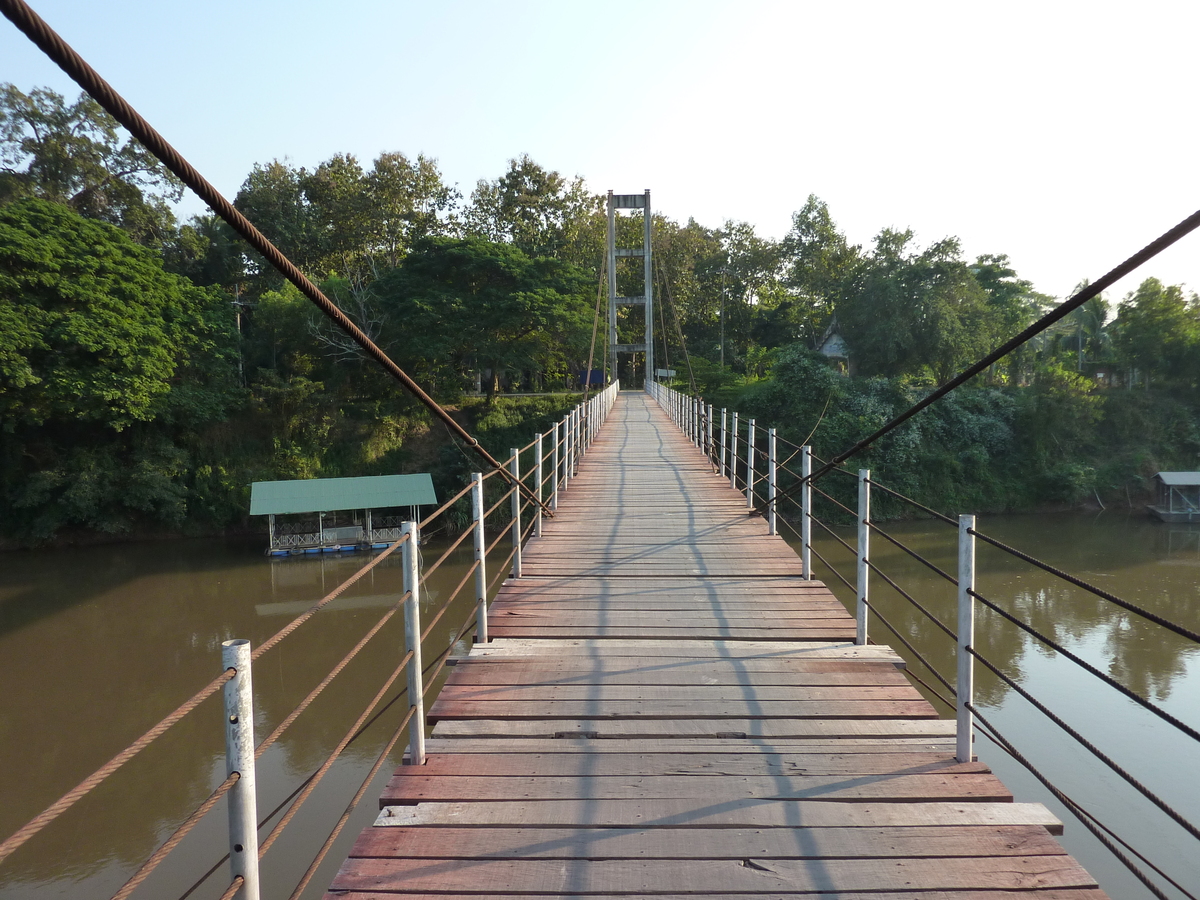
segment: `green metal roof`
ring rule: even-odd
[[[251,515],[281,514],[426,505],[437,504],[431,477],[428,473],[417,474],[316,479],[283,481],[257,482],[252,484]]]

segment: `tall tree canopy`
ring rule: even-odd
[[[26,94],[7,82],[0,85],[0,202],[23,197],[37,197],[68,205],[82,215],[121,226],[139,242],[157,246],[170,237],[176,219],[166,202],[180,199],[183,185],[143,146],[124,133],[116,121],[85,93],[69,105],[61,94],[39,87]]]
[[[418,364],[424,373],[444,388],[473,369],[530,370],[560,374],[585,351],[592,323],[591,303],[592,280],[572,264],[546,257],[530,257],[515,246],[476,239],[434,239],[420,242],[397,269],[380,280],[375,286],[387,318],[386,333],[403,358]]]

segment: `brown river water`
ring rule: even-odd
[[[244,637],[258,645],[363,564],[363,556],[267,560],[259,543],[200,540],[3,554],[0,566],[0,838],[9,835],[219,673],[221,641]],[[0,865],[0,899],[108,898],[223,777],[223,734],[219,699],[215,697]],[[1012,558],[980,546],[978,590],[1195,728],[1200,728],[1200,648]],[[1200,629],[1200,527],[1170,526],[1113,512],[981,518],[977,528],[1193,629]],[[981,651],[1192,821],[1200,821],[1200,749],[1190,739],[994,615],[979,613],[977,643]],[[977,673],[977,697],[981,710],[1047,776],[1195,894],[1200,889],[1195,841],[992,676]],[[278,723],[384,612],[402,588],[399,556],[380,565],[336,602],[259,660],[253,670],[258,737]],[[273,808],[321,764],[402,655],[402,625],[398,615],[262,759],[258,771],[260,817]],[[403,700],[349,748],[263,862],[264,899],[287,897],[396,726]],[[1115,898],[1151,896],[1022,768],[981,737],[976,748],[1019,799],[1044,801],[1068,823],[1063,841]],[[226,851],[225,814],[220,806],[134,896],[177,899]],[[878,537],[872,555],[877,565],[954,627],[954,588]],[[874,602],[937,669],[952,677],[954,662],[950,640],[875,578]],[[320,897],[358,832],[375,818],[377,796],[391,768],[386,764],[304,896]],[[887,530],[950,572],[955,562],[954,530],[939,523],[893,523]],[[470,552],[462,552],[434,575],[423,607],[429,615],[464,574]],[[427,658],[446,646],[472,605],[468,598],[451,611],[425,645]],[[827,537],[817,549],[853,581],[853,558]],[[191,896],[216,898],[228,882],[224,868]],[[872,624],[874,640],[895,645],[881,625]],[[827,580],[844,601],[854,598],[830,576]],[[439,552],[435,541],[423,549],[427,563]]]

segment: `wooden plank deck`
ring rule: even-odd
[[[809,900],[1107,900],[1092,878],[1052,839],[1062,826],[1041,804],[1018,803],[983,764],[954,761],[954,722],[940,720],[903,675],[903,661],[885,646],[854,647],[854,620],[821,582],[801,580],[800,560],[746,505],[647,396],[626,393],[621,398],[542,535],[524,553],[524,578],[505,581],[488,618],[493,641],[458,663],[428,713],[435,725],[425,766],[399,768],[382,794],[380,819],[362,833],[326,896],[361,900],[488,897],[691,898],[805,897]]]

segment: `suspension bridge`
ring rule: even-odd
[[[401,765],[382,794],[380,819],[361,834],[326,896],[363,899],[390,896],[792,896],[984,896],[980,893],[1097,900],[1107,896],[1050,835],[1060,824],[1041,804],[1018,803],[985,765],[956,758],[955,722],[944,720],[904,677],[902,660],[887,646],[855,643],[856,621],[822,583],[807,578],[798,555],[718,472],[648,394],[624,393],[550,520],[522,551],[521,576],[505,580],[487,614],[489,639],[459,661],[427,714],[434,725],[423,765]]]
[[[1200,828],[1050,710],[973,645],[973,610],[982,605],[1196,742],[1200,730],[1087,662],[975,590],[973,547],[978,539],[1194,644],[1196,633],[977,531],[970,515],[954,520],[919,505],[917,511],[958,528],[960,553],[955,576],[923,561],[958,587],[959,616],[952,628],[871,563],[871,535],[897,543],[869,517],[871,489],[911,502],[859,472],[857,511],[816,486],[847,460],[1200,226],[1195,213],[882,427],[815,470],[805,447],[799,473],[777,460],[776,435],[734,415],[731,427],[701,400],[655,385],[650,194],[608,194],[608,360],[615,376],[619,354],[641,354],[649,393],[621,393],[616,382],[504,461],[496,460],[285,257],[22,0],[0,0],[0,10],[407,391],[420,400],[487,468],[423,522],[407,522],[399,540],[261,645],[228,641],[217,677],[98,770],[0,843],[0,864],[219,691],[225,695],[226,777],[112,896],[128,898],[222,800],[229,815],[229,852],[181,896],[188,897],[228,864],[221,900],[260,898],[259,863],[345,750],[398,701],[405,699],[395,730],[289,896],[304,896],[356,806],[407,733],[407,760],[386,783],[378,820],[358,837],[325,896],[344,898],[507,896],[880,898],[1102,900],[1107,895],[1053,838],[1063,826],[1039,803],[1020,803],[971,751],[976,728],[1022,764],[1157,898],[1197,895],[1053,784],[976,707],[972,691],[974,664],[983,665],[1191,837],[1200,840]],[[405,591],[361,640],[266,737],[256,743],[250,667],[394,552],[404,557]],[[406,647],[396,666],[327,759],[265,818],[259,816],[253,766],[392,617],[403,611]],[[952,679],[921,660],[942,686],[923,684],[957,714],[945,721],[907,679],[903,660],[887,646],[868,642],[868,619],[881,623],[913,656],[919,653],[870,603],[871,578],[883,580],[957,644],[957,673]],[[852,616],[811,573],[813,491],[851,515],[858,531],[855,561],[854,581],[829,568],[857,598]],[[475,561],[428,622],[421,622],[420,598],[427,578],[470,538]],[[464,596],[475,600],[455,639],[475,633],[476,645],[466,657],[422,655],[432,628]],[[423,573],[418,566],[417,539],[470,495],[472,522]],[[643,247],[615,246],[615,211],[642,211]],[[785,500],[799,511],[800,556],[776,533]],[[618,296],[618,261],[642,261],[642,293]],[[641,306],[644,339],[623,344],[617,308]],[[430,696],[446,667],[452,670],[440,695]]]

